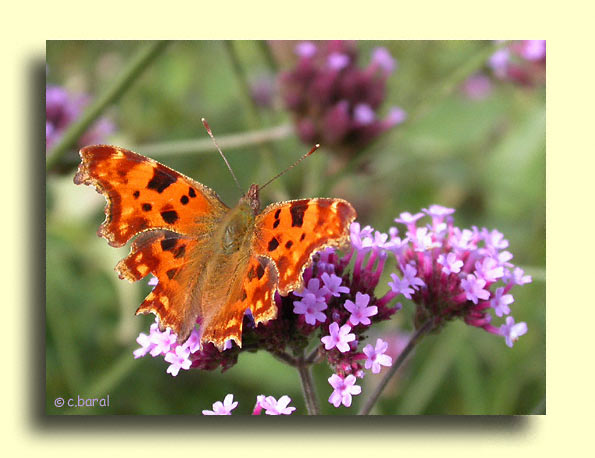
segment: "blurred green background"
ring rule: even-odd
[[[409,113],[406,121],[381,137],[345,167],[325,147],[265,191],[261,197],[263,205],[278,199],[324,195],[349,199],[358,211],[358,221],[386,232],[401,211],[415,212],[434,203],[456,208],[455,223],[460,227],[483,226],[500,230],[509,241],[515,262],[533,276],[533,283],[514,289],[514,319],[528,323],[529,331],[509,350],[503,339],[459,322],[450,323],[441,334],[425,338],[385,392],[374,413],[388,414],[518,414],[545,413],[545,86],[525,87],[494,79],[490,94],[481,100],[469,99],[459,87],[465,78],[483,68],[491,42],[389,42],[359,41],[360,63],[366,65],[373,47],[385,46],[398,61],[398,70],[389,78],[385,110],[397,104]],[[130,248],[113,249],[95,233],[103,218],[104,199],[92,189],[72,184],[78,158],[74,147],[47,176],[46,229],[46,412],[53,414],[198,414],[231,392],[240,403],[235,413],[250,414],[258,394],[291,396],[299,414],[306,412],[296,371],[264,353],[240,355],[238,364],[226,372],[181,371],[175,379],[165,372],[168,365],[161,357],[133,359],[138,332],[147,332],[153,317],[134,317],[134,312],[150,289],[144,281],[133,285],[118,279],[113,268]],[[293,134],[290,117],[277,97],[265,109],[252,104],[248,87],[273,81],[277,72],[291,68],[294,58],[287,43],[202,41],[170,43],[105,113],[117,127],[105,141],[148,155],[216,190],[227,205],[234,205],[240,194],[199,121],[206,117],[245,190],[252,183],[262,183],[310,149]],[[76,93],[101,94],[147,42],[47,42],[47,81]],[[328,405],[330,369],[322,364],[313,370],[323,414],[353,414],[381,375],[368,374],[362,382],[363,394],[355,398],[352,409]],[[56,396],[100,398],[110,394],[110,408],[55,408]],[[410,332],[413,305],[405,302],[404,309],[377,331],[384,336]],[[256,132],[270,142],[254,144],[249,134]]]

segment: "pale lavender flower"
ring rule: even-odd
[[[476,274],[477,276],[483,278],[487,282],[491,283],[496,281],[504,276],[504,269],[499,263],[496,259],[490,257],[486,257],[481,261],[475,262]]]
[[[506,318],[506,323],[500,326],[499,330],[500,334],[505,337],[506,345],[512,348],[514,342],[517,341],[520,336],[524,335],[527,331],[527,326],[525,322],[520,322],[515,324],[515,321],[513,317],[510,316]]]
[[[354,327],[359,324],[368,325],[372,324],[369,317],[377,314],[378,310],[377,306],[368,306],[371,297],[367,294],[363,294],[357,291],[356,296],[355,303],[350,300],[346,300],[344,306],[351,314],[349,321]]]
[[[316,46],[312,42],[304,41],[295,46],[295,53],[299,56],[305,58],[311,58],[316,54],[317,50]]]
[[[338,407],[342,404],[346,407],[350,407],[352,402],[352,396],[357,395],[361,393],[361,386],[355,385],[356,381],[356,377],[352,374],[348,375],[347,377],[343,378],[336,374],[333,374],[328,380],[334,390],[327,401],[337,407]]]
[[[335,297],[339,297],[343,293],[349,293],[350,289],[346,286],[342,286],[343,279],[334,274],[329,275],[326,271],[320,276],[324,284],[323,288],[327,289],[326,290],[326,295],[330,295]]]
[[[259,395],[257,398],[257,402],[261,408],[265,409],[265,415],[290,415],[297,409],[294,407],[290,407],[288,406],[291,401],[290,397],[286,395],[281,396],[278,401],[272,396]]]
[[[350,57],[346,54],[335,52],[329,55],[327,59],[327,65],[332,69],[338,71],[348,66],[350,61]]]
[[[448,275],[452,273],[459,273],[463,266],[463,262],[458,259],[456,254],[451,252],[446,255],[441,253],[438,257],[437,262],[442,265],[442,272]]]
[[[204,415],[231,415],[231,411],[237,407],[238,403],[233,401],[233,394],[228,394],[224,399],[223,403],[220,401],[215,402],[213,405],[213,410],[203,410],[202,413]]]
[[[151,337],[151,341],[154,345],[150,352],[151,356],[155,357],[161,354],[167,354],[170,350],[171,346],[175,344],[177,340],[177,336],[172,332],[170,328],[166,328],[165,332],[161,332],[157,327],[153,328],[152,326],[150,337]]]
[[[504,315],[509,315],[510,311],[509,305],[514,302],[514,297],[510,294],[504,294],[505,290],[504,286],[496,289],[494,296],[490,301],[490,303],[495,312],[498,317],[502,317]]]
[[[376,346],[374,347],[370,344],[366,345],[363,350],[364,353],[367,357],[365,364],[365,369],[372,369],[372,371],[375,375],[381,371],[381,366],[385,366],[388,367],[392,366],[392,358],[384,353],[388,350],[388,343],[379,338],[378,338],[376,342]]]
[[[364,103],[360,103],[355,106],[353,116],[354,114],[354,120],[358,123],[362,125],[368,125],[374,122],[376,115],[373,109],[369,105]]]
[[[349,342],[355,341],[355,334],[350,333],[352,327],[348,324],[345,324],[339,328],[338,323],[334,322],[329,326],[330,335],[322,337],[321,340],[324,344],[326,350],[331,350],[332,348],[336,348],[343,353],[350,350]]]
[[[144,356],[152,350],[154,346],[150,336],[144,333],[140,333],[136,340],[136,341],[141,347],[133,352],[134,358],[137,359]]]
[[[381,68],[383,72],[387,75],[393,72],[397,65],[396,59],[394,59],[388,50],[384,47],[376,47],[372,52],[372,56],[371,63],[374,68],[377,67]]]
[[[486,282],[483,278],[478,278],[472,274],[468,274],[466,279],[461,279],[461,286],[465,293],[467,299],[471,301],[475,304],[477,304],[479,299],[486,300],[490,298],[490,292],[484,289]]]
[[[183,346],[178,345],[175,349],[175,352],[170,351],[165,355],[164,360],[170,363],[170,365],[165,372],[169,373],[175,377],[179,372],[180,369],[188,370],[191,365],[191,361],[189,360],[190,350]]]
[[[409,264],[404,267],[403,277],[401,280],[396,273],[390,274],[393,281],[388,283],[388,286],[391,287],[392,291],[398,294],[403,294],[407,299],[411,299],[416,289],[425,285],[424,281],[416,276],[417,270]]]
[[[321,322],[325,322],[327,317],[322,311],[327,309],[327,305],[323,298],[317,298],[313,293],[306,293],[301,300],[292,302],[294,303],[293,313],[300,315],[304,315],[305,322],[311,325],[315,325],[317,321]]]

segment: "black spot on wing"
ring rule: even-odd
[[[161,193],[168,187],[173,183],[177,182],[177,177],[171,174],[157,166],[154,169],[152,178],[149,182],[147,186],[149,188]]]
[[[163,251],[169,251],[173,249],[176,245],[177,243],[177,239],[173,238],[169,238],[161,240],[161,247]]]
[[[161,215],[164,221],[169,224],[174,224],[178,219],[178,215],[176,211],[174,210],[167,210],[169,211],[165,211],[161,212]]]
[[[166,272],[167,277],[171,280],[175,275],[177,273],[177,269],[175,268],[174,268],[167,271]]]
[[[303,224],[303,219],[307,206],[304,202],[296,202],[291,205],[290,210],[292,221],[292,227],[301,227]]]
[[[133,194],[134,199],[137,199],[140,195],[140,194],[139,190],[135,190]]]
[[[305,232],[302,232],[300,239],[300,241],[303,241],[305,238]]]
[[[277,209],[274,215],[275,220],[276,219],[279,219],[281,210],[280,208],[278,209]]]
[[[280,220],[278,219],[276,220],[275,220],[273,224],[273,228],[277,228],[280,223]]]
[[[189,201],[189,200],[188,196],[184,195],[183,195],[180,200],[183,205],[186,205]]]
[[[293,244],[294,243],[290,240],[286,242],[285,246],[287,249],[291,248],[291,247]]]
[[[146,212],[151,211],[152,207],[152,205],[148,203],[144,203],[143,205],[142,203],[142,210]]]
[[[193,188],[190,187],[189,190],[189,196],[192,198],[196,197],[196,193]]]
[[[260,280],[264,274],[265,271],[262,265],[260,264],[259,264],[257,269],[256,272],[258,279]]]
[[[274,251],[279,245],[279,241],[274,237],[269,241],[268,246],[268,251]]]
[[[181,245],[173,251],[174,257],[176,259],[184,256],[185,255],[185,251],[186,245]]]

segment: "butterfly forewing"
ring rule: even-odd
[[[256,232],[254,240],[254,252],[258,255],[266,256],[275,262],[279,274],[278,287],[280,294],[285,295],[297,288],[301,287],[302,282],[301,277],[303,270],[309,263],[314,253],[328,247],[338,247],[347,241],[349,234],[349,226],[356,216],[355,210],[348,202],[338,199],[317,198],[319,199],[304,199],[278,203],[270,205],[256,218]]]

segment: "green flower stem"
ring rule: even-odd
[[[251,95],[250,87],[247,76],[242,65],[233,41],[225,40],[224,44],[237,80],[240,87],[240,94],[248,114],[248,120],[252,129],[261,129],[263,126],[263,122],[257,107]],[[275,172],[279,169],[275,161],[275,156],[273,148],[271,144],[267,142],[260,145],[260,149],[263,159],[261,162],[265,171],[268,176],[274,176]],[[281,180],[275,180],[271,185],[275,191],[276,195],[276,200],[286,200],[290,197],[287,190],[283,185]]]
[[[95,120],[103,113],[106,108],[112,104],[139,78],[142,73],[166,47],[169,42],[165,41],[157,41],[141,49],[128,66],[120,75],[84,112],[80,118],[69,127],[60,140],[48,153],[46,160],[46,171],[52,170],[61,160],[68,150],[72,148],[80,137]]]
[[[359,415],[368,415],[372,409],[390,380],[396,373],[416,345],[433,327],[433,320],[431,317],[419,328],[411,338],[406,346],[390,369],[385,375],[378,386],[375,389],[371,396],[369,396],[359,413]]]
[[[217,142],[223,151],[255,145],[262,145],[266,143],[287,138],[293,134],[293,129],[291,125],[287,124],[283,124],[278,126],[234,134],[217,136]],[[154,157],[182,154],[186,154],[211,153],[216,151],[211,139],[205,136],[205,138],[158,143],[136,146],[131,149],[147,156]]]
[[[297,362],[296,367],[299,373],[306,405],[309,415],[318,415],[320,414],[315,390],[312,377],[310,365],[302,357]]]

